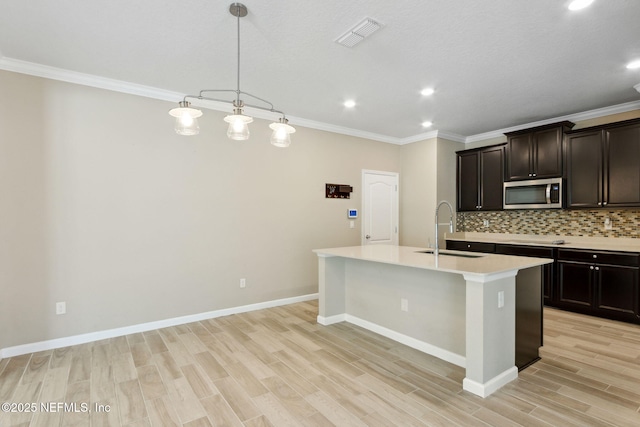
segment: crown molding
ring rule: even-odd
[[[184,94],[143,85],[67,70],[14,59],[6,57],[0,57],[0,70],[13,72],[60,81],[129,94],[155,99],[179,103],[184,97]],[[290,121],[305,127],[378,141],[394,144],[401,144],[402,140],[398,138],[329,124],[301,118],[289,116]],[[229,104],[222,102],[198,100],[191,100],[192,104],[200,107],[225,112],[229,112]],[[273,113],[247,107],[246,111],[251,113],[254,117],[264,119],[273,119]]]
[[[466,141],[466,137],[463,136],[455,133],[444,131],[438,131],[438,137],[441,138],[451,141],[464,143]]]
[[[399,138],[360,130],[311,120],[293,116],[288,116],[291,122],[304,127],[340,134],[362,138],[397,145],[402,145],[402,140]]]
[[[465,137],[451,132],[436,130],[404,138],[394,137],[292,116],[288,118],[295,124],[309,128],[398,145],[403,145],[439,137],[456,142],[467,143],[502,137],[505,133],[553,123],[565,120],[574,121],[580,121],[640,109],[640,100],[627,103],[549,119]],[[179,102],[184,98],[184,94],[143,85],[43,65],[0,56],[0,70],[8,71],[97,88],[171,102]],[[223,102],[194,100],[193,104],[204,108],[225,112],[229,111],[229,104]],[[262,110],[247,108],[254,117],[269,120],[273,118],[273,114]],[[640,92],[640,84],[633,87]]]
[[[177,102],[183,99],[183,95],[178,93],[151,87],[98,76],[66,70],[25,61],[2,57],[0,60],[0,69],[39,77],[103,89],[118,92],[162,100]]]
[[[602,108],[587,111],[534,122],[498,130],[466,137],[464,143],[476,142],[493,138],[503,137],[505,133],[516,131],[559,122],[567,120],[573,122],[587,120],[615,114],[627,112],[640,109],[640,100]],[[640,83],[636,88],[640,88]]]

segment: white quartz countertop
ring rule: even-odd
[[[517,245],[540,246],[576,249],[598,250],[611,251],[634,252],[640,253],[640,239],[628,238],[598,237],[571,236],[553,235],[538,235],[495,233],[469,232],[457,232],[450,234],[446,234],[446,240],[452,240],[490,243],[512,244]],[[564,241],[561,244],[554,243],[558,241]]]
[[[387,245],[369,245],[365,246],[359,246],[319,249],[312,250],[319,256],[332,257],[340,257],[391,264],[402,266],[462,274],[489,275],[533,267],[551,263],[549,259],[491,254],[462,252],[458,251],[442,250],[437,257],[432,253],[421,253],[421,251],[431,251],[431,249],[414,247]]]

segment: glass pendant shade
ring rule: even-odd
[[[199,127],[198,120],[188,115],[184,115],[186,116],[176,118],[174,128],[177,134],[188,136],[199,134]]]
[[[273,132],[270,139],[271,144],[275,146],[284,148],[289,146],[291,142],[290,134],[295,132],[295,128],[287,124],[287,120],[281,118],[279,122],[275,122],[269,125]]]
[[[182,101],[184,102],[180,102],[180,107],[170,110],[169,114],[176,118],[174,128],[177,134],[188,136],[199,134],[199,126],[197,118],[203,115],[200,110],[189,107],[190,103]]]
[[[225,122],[229,123],[227,134],[228,138],[235,140],[247,140],[250,134],[248,124],[252,122],[254,118],[241,114],[232,114],[234,115],[229,115],[224,118]]]

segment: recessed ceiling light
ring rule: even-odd
[[[435,91],[433,88],[425,88],[419,93],[424,96],[428,96],[432,95]]]
[[[354,100],[346,100],[343,105],[347,108],[351,108],[355,107],[356,103]]]
[[[640,60],[635,60],[637,61],[633,61],[628,64],[627,64],[626,68],[631,69],[636,69],[640,68]]]
[[[430,121],[424,121],[423,123],[422,121],[422,126],[426,128],[431,127],[433,123]]]
[[[571,10],[579,10],[587,7],[594,1],[592,0],[574,0],[569,4],[568,9]]]

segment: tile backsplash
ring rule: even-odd
[[[546,209],[548,210],[513,210],[482,212],[457,212],[457,231],[520,234],[610,237],[640,238],[640,209],[593,210]],[[605,230],[605,221],[608,217],[611,222],[612,230]]]

